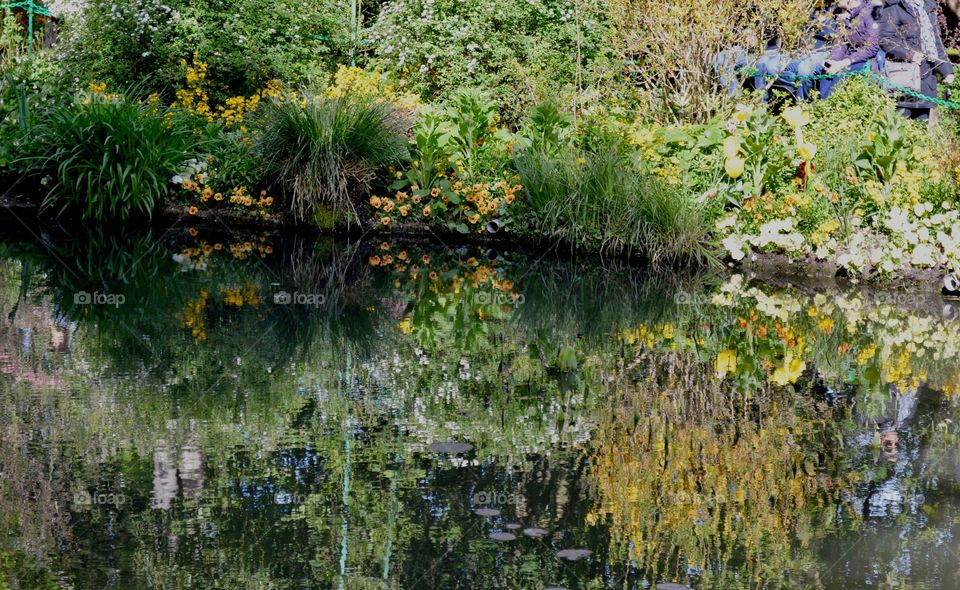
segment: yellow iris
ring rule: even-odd
[[[732,157],[727,157],[725,164],[725,171],[732,179],[736,179],[743,175],[745,164],[745,160],[737,156]]]

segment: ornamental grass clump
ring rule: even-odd
[[[133,215],[150,216],[156,205],[167,193],[169,179],[188,156],[191,143],[191,131],[155,102],[134,101],[120,94],[108,93],[103,85],[94,85],[73,101],[55,105],[33,129],[35,140],[32,155],[24,157],[22,163],[49,189],[42,206],[56,209],[58,214],[77,213],[85,220],[123,220]]]
[[[634,170],[618,145],[612,144],[595,151],[570,147],[560,152],[531,147],[518,154],[516,161],[522,184],[527,192],[529,215],[538,233],[567,241],[572,247],[641,254],[655,267],[666,267],[685,262],[712,264],[716,262],[709,223],[702,207],[679,188]]]
[[[306,219],[314,213],[318,204],[326,204],[338,215],[351,214],[356,216],[355,203],[369,195],[378,170],[406,161],[409,155],[405,133],[410,125],[394,106],[386,102],[369,99],[303,95],[272,100],[263,111],[253,143],[254,152],[261,158],[270,181],[280,188],[288,206],[298,220]]]

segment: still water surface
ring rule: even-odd
[[[648,588],[960,588],[960,359],[960,322],[939,295],[789,287],[742,276],[652,277],[630,267],[599,269],[596,260],[564,261],[468,248],[450,249],[407,243],[365,243],[182,231],[118,237],[47,230],[41,236],[7,236],[0,248],[0,588],[148,588],[539,589]]]

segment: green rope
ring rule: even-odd
[[[786,72],[780,75],[770,74],[764,74],[765,77],[782,79],[789,82],[797,82],[847,78],[857,76],[863,76],[878,83],[884,88],[945,108],[960,109],[960,102],[947,100],[929,96],[911,88],[905,87],[891,82],[868,67],[858,70],[827,74],[820,74],[802,75]],[[747,74],[753,76],[760,75],[754,68],[752,73]]]
[[[50,10],[41,5],[37,4],[32,0],[24,0],[22,1],[0,5],[0,9],[24,9],[26,12],[47,17],[51,16]]]

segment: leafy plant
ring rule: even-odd
[[[76,211],[85,219],[101,220],[124,219],[134,214],[150,216],[157,203],[166,193],[170,178],[190,152],[191,131],[155,103],[135,101],[99,90],[83,93],[78,99],[53,107],[45,118],[33,127],[37,153],[23,159],[26,168],[50,187],[43,206],[58,209],[58,213]]]
[[[313,214],[317,203],[329,204],[337,214],[356,213],[353,197],[369,194],[378,170],[408,160],[409,152],[404,132],[409,128],[406,120],[388,103],[369,100],[356,100],[304,94],[273,101],[265,107],[253,140],[253,150],[261,159],[269,179],[284,190],[291,210],[299,220]]]
[[[905,129],[906,125],[905,119],[893,109],[886,109],[874,129],[868,136],[867,140],[862,145],[861,150],[855,161],[855,167],[869,178],[875,178],[882,182],[889,182],[893,177],[899,162],[908,157],[912,148],[908,143]]]

